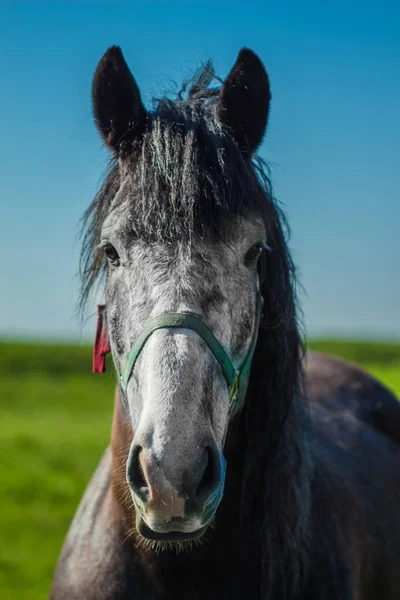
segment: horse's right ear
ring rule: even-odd
[[[133,144],[139,140],[146,126],[147,114],[142,102],[139,89],[124,59],[121,49],[116,46],[111,46],[99,62],[93,79],[92,90],[92,100],[95,120],[99,131],[107,146],[120,157],[126,150],[131,149]]]

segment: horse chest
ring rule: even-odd
[[[131,581],[131,589],[138,594],[140,589],[140,600],[202,600],[205,599],[214,600],[242,598],[249,589],[250,584],[246,570],[235,564],[228,561],[213,564],[212,561],[194,561],[189,565],[179,566],[163,561],[162,568],[158,565],[150,569],[146,568],[140,574],[136,573],[135,581]],[[147,589],[143,593],[143,583]]]

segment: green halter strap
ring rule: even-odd
[[[263,303],[263,299],[258,289],[257,291],[256,322],[255,331],[247,354],[240,368],[236,370],[231,359],[223,347],[205,323],[199,318],[191,314],[183,313],[170,313],[162,314],[149,321],[134,344],[128,355],[124,368],[120,370],[116,359],[113,355],[115,365],[117,370],[122,388],[125,392],[137,360],[148,339],[156,330],[180,328],[192,330],[198,334],[204,341],[220,365],[228,386],[230,411],[234,408],[238,398],[245,393],[242,382],[246,381],[250,368],[256,344],[261,317]]]

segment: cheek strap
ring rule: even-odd
[[[98,311],[97,322],[96,335],[93,353],[92,373],[102,373],[106,371],[105,361],[106,363],[106,354],[111,351],[108,334],[106,326],[105,313],[106,305],[98,305]]]

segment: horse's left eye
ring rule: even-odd
[[[261,243],[257,243],[249,249],[245,256],[245,264],[248,266],[252,266],[256,264],[263,250],[263,246]]]
[[[109,261],[109,262],[115,266],[119,266],[119,261],[120,259],[117,251],[113,245],[109,243],[108,243],[103,246],[104,253]]]

